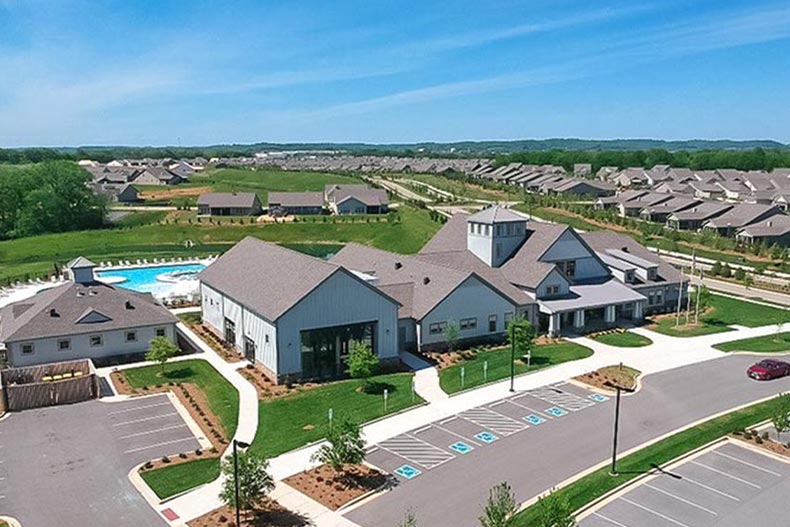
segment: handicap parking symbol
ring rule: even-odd
[[[477,439],[486,444],[490,444],[499,439],[495,435],[489,432],[481,432],[473,436]]]
[[[463,442],[460,441],[448,446],[453,450],[461,454],[465,454],[471,451],[474,448]]]
[[[596,393],[594,394],[589,395],[589,399],[590,399],[596,402],[604,402],[608,400],[609,398],[601,394]]]
[[[535,414],[531,414],[523,418],[532,425],[537,425],[541,424],[545,422],[544,418]]]
[[[396,474],[408,480],[412,479],[422,473],[421,471],[409,465],[404,465],[395,470]]]
[[[552,407],[548,409],[545,412],[555,417],[561,417],[569,413],[565,410],[561,408],[557,407]]]

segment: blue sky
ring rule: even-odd
[[[571,137],[594,138],[767,138],[790,142],[790,5],[785,1],[658,1],[588,2],[567,0],[422,1],[258,1],[242,2],[162,1],[0,0],[0,146],[105,144],[184,145],[264,141],[334,141],[399,142]]]

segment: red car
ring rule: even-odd
[[[765,359],[749,367],[746,374],[751,378],[757,380],[769,380],[790,375],[790,364],[783,361],[772,359]]]

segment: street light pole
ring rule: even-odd
[[[518,336],[518,326],[511,324],[511,328],[512,332],[511,345],[510,382],[510,393],[515,392],[514,386],[515,368],[515,342]]]
[[[618,476],[616,465],[617,461],[618,442],[619,430],[620,406],[621,398],[621,392],[624,391],[631,393],[636,390],[625,388],[606,381],[605,386],[616,389],[616,395],[613,438],[612,455],[612,459],[610,471],[610,476]]]
[[[247,443],[239,441],[234,438],[233,441],[233,451],[234,473],[235,501],[235,505],[236,527],[240,527],[240,518],[239,499],[240,491],[238,471],[238,448],[247,449],[250,445]]]

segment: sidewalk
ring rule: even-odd
[[[438,370],[432,365],[425,360],[411,353],[405,352],[400,354],[400,359],[415,372],[413,381],[414,383],[415,392],[427,402],[431,403],[445,399],[449,397],[440,387]]]

